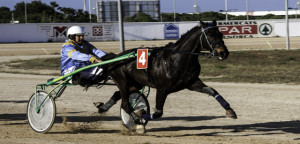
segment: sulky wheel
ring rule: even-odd
[[[140,94],[139,92],[135,92],[131,94],[130,95],[129,100],[129,104],[130,104],[134,111],[135,112],[140,111],[138,110],[144,109],[144,110],[148,115],[150,112],[150,107],[147,98],[143,95],[145,94]],[[134,122],[128,113],[126,113],[121,107],[120,113],[123,124],[129,129],[135,129],[135,124]],[[144,125],[146,125],[148,121],[143,119],[141,122]]]
[[[56,109],[55,102],[52,97],[53,96],[48,96],[46,99],[47,93],[44,91],[37,91],[37,95],[33,94],[30,98],[27,107],[27,115],[28,121],[32,129],[37,132],[41,133],[45,133],[50,130],[54,123],[56,115]],[[42,102],[42,105],[37,113],[36,109],[36,103],[38,107],[41,105]]]

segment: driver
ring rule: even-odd
[[[88,41],[84,40],[84,31],[82,27],[78,26],[72,26],[67,30],[67,35],[69,39],[63,44],[61,52],[61,74],[64,75],[70,73],[79,68],[81,68],[94,63],[101,62],[101,58],[107,55],[105,52],[96,48],[91,44]],[[99,67],[93,67],[95,68],[88,69],[77,74],[72,76],[72,84],[79,84],[83,86],[90,84],[95,84],[102,80],[101,76],[103,69]],[[100,102],[94,104],[98,109],[99,113],[105,112],[114,105],[117,101],[121,99],[120,91],[116,91],[108,102],[104,104]]]
[[[87,66],[94,63],[101,62],[101,57],[105,56],[106,54],[105,52],[96,48],[91,44],[88,41],[84,40],[84,30],[82,27],[78,26],[73,26],[68,29],[67,34],[68,38],[63,45],[61,51],[61,75],[65,75],[72,72],[77,69],[80,68]],[[83,86],[88,83],[95,83],[95,80],[100,76],[103,69],[99,67],[95,67],[83,71],[78,74],[74,75],[72,78],[72,83],[75,84],[80,84]]]

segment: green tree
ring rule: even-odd
[[[255,19],[282,19],[286,16],[281,15],[267,14],[268,15],[260,16],[255,16]]]
[[[195,21],[199,20],[200,16],[199,14],[189,14],[184,13],[176,15],[177,17],[177,21]]]
[[[25,23],[25,12],[24,14],[25,10],[25,7],[24,2],[19,2],[21,3],[17,3],[14,7],[15,9],[13,11],[15,19],[16,20],[20,22],[21,23]]]
[[[26,3],[27,11],[27,22],[30,23],[54,23],[71,22],[69,23],[76,22],[90,22],[89,16],[88,12],[84,12],[81,9],[77,10],[76,9],[59,7],[59,6],[55,1],[51,2],[49,6],[41,1],[33,1],[30,3]],[[25,7],[24,2],[20,2],[15,5],[13,13],[14,13],[15,19],[20,21],[20,23],[24,23],[25,21]],[[5,23],[10,21],[11,13],[11,11],[8,17],[6,14],[4,19],[3,20],[1,16],[1,23]],[[96,16],[92,14],[92,22],[96,22],[97,20]],[[1,11],[5,11],[5,13],[7,13],[7,9],[6,12],[4,9]]]
[[[12,13],[9,8],[5,7],[0,7],[0,23],[9,23],[11,18]]]
[[[59,5],[54,1],[55,2],[50,2],[50,5],[54,8],[59,7]]]
[[[232,16],[231,15],[230,20],[247,20],[247,17],[245,16]]]
[[[221,20],[225,20],[226,18],[226,16],[225,15],[221,13],[215,12],[209,11],[211,12],[206,12],[200,13],[200,17],[199,17],[202,21],[206,21]],[[230,16],[229,17],[230,19]]]
[[[204,21],[221,20],[225,20],[225,15],[220,13],[214,12],[210,11],[212,12],[205,12],[198,14],[185,14],[187,13],[181,14],[176,14],[176,21],[196,21],[200,20]],[[163,13],[162,16],[162,20],[163,22],[174,21],[174,14],[172,13]],[[231,15],[230,18],[232,17]]]
[[[75,18],[75,14],[76,10],[71,8],[60,8],[60,11],[63,12],[64,18],[66,21],[64,22],[71,22],[75,20],[74,16]]]
[[[169,22],[174,21],[174,14],[170,13],[162,13],[161,16],[162,14],[161,18],[162,16],[162,21],[165,22]]]
[[[67,20],[64,22],[90,22],[89,15],[90,14],[86,11],[81,10],[83,9],[76,10],[71,8],[61,8],[60,11],[62,11],[64,15],[65,20]],[[96,22],[97,20],[96,21],[96,16],[92,16],[92,22]]]
[[[48,4],[43,3],[40,1],[33,1],[30,3],[26,3],[27,17],[27,22],[29,23],[48,22],[52,22],[51,20],[53,15],[55,15],[55,10],[53,7],[46,5]],[[25,22],[25,6],[24,2],[20,2],[15,5],[15,8],[14,12],[16,16],[16,20],[17,19],[21,22]]]
[[[58,21],[56,20],[63,17],[60,17],[61,14],[55,10],[60,6],[55,2],[50,2],[50,4],[52,8],[53,10],[54,8],[54,12],[52,16],[50,16],[50,21],[54,23]]]
[[[157,20],[151,19],[153,18],[149,15],[144,13],[139,13],[132,16],[123,18],[125,19],[124,20],[124,21],[129,22],[154,22]]]

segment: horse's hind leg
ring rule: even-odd
[[[102,113],[108,111],[111,107],[117,103],[117,101],[121,99],[121,95],[120,91],[116,91],[110,99],[110,100],[105,103],[105,104],[101,102],[94,103],[94,104],[98,109],[98,113]]]
[[[124,111],[130,115],[133,120],[135,124],[139,125],[140,123],[140,118],[134,111],[130,105],[129,101],[130,91],[130,87],[129,89],[128,85],[126,81],[121,81],[123,82],[118,81],[120,82],[115,82],[117,85],[120,91],[121,99],[121,107]]]
[[[142,134],[146,133],[145,132],[145,126],[141,124],[141,117],[140,117],[135,113],[133,109],[130,105],[129,100],[130,94],[130,90],[128,89],[130,89],[127,84],[125,84],[127,82],[120,84],[119,82],[117,85],[120,91],[121,96],[122,100],[121,98],[122,103],[121,104],[121,108],[127,113],[128,113],[136,125],[136,132]]]
[[[237,118],[236,114],[232,108],[231,108],[229,103],[214,89],[205,85],[200,79],[198,80],[190,86],[187,88],[190,90],[196,91],[200,92],[205,93],[214,97],[226,111],[226,116],[231,118],[235,119]]]
[[[121,95],[120,91],[116,91],[110,99],[110,100],[105,103],[105,104],[101,102],[97,102],[93,104],[98,108],[98,113],[102,113],[107,111],[121,99]],[[142,86],[138,87],[138,86],[134,87],[130,87],[130,95],[133,92],[135,92],[142,88]]]

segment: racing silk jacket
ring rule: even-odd
[[[75,43],[75,41],[69,39],[63,44],[61,52],[61,74],[63,75],[65,70],[67,70],[71,67],[76,67],[72,70],[74,71],[77,67],[78,68],[84,67],[93,63],[94,63],[95,59],[103,57],[103,56],[107,54],[105,52],[94,47],[93,45],[86,41],[84,41],[82,46],[79,46],[79,45]]]

